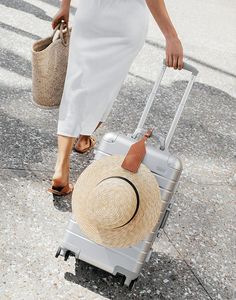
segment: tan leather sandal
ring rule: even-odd
[[[78,142],[79,139],[77,139],[73,148],[73,150],[79,153],[85,153],[87,152],[95,146],[96,142],[96,141],[95,137],[91,136],[89,136],[89,146],[84,148],[83,150],[79,150],[78,146],[77,148],[76,146]]]
[[[56,185],[57,180],[55,179],[56,180],[52,180],[52,184],[51,188],[50,188],[47,190],[48,192],[58,196],[64,196],[70,194],[73,190],[74,187],[73,186],[71,183],[68,183],[68,184],[64,186],[60,186],[60,184]]]

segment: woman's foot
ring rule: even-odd
[[[77,137],[75,144],[73,148],[76,152],[83,153],[84,153],[91,149],[96,144],[96,140],[93,136],[85,135],[80,135],[78,139]],[[95,132],[103,122],[100,121],[94,131]]]
[[[58,186],[65,186],[68,182],[68,175],[66,170],[66,172],[60,171],[55,171],[55,172],[52,178],[52,183],[55,187]]]
[[[85,153],[95,146],[96,142],[96,140],[93,136],[81,135],[79,135],[81,136],[77,139],[73,149],[77,152],[81,153]]]
[[[51,182],[52,186],[47,190],[51,193],[62,196],[67,194],[71,193],[73,189],[73,185],[69,183],[69,164],[65,164],[61,165],[57,162],[57,164],[55,168],[55,172],[54,174]]]
[[[48,189],[48,192],[58,196],[64,196],[70,194],[73,190],[73,185],[70,183],[69,183],[64,186],[55,186],[56,180],[55,180],[51,182],[53,183],[52,184],[51,188]]]
[[[53,177],[52,176],[51,188],[48,189],[49,192],[58,195],[65,195],[73,191],[73,187],[69,182],[70,158],[71,151],[75,140],[75,138],[61,135],[60,135],[58,135],[58,147],[57,160]]]

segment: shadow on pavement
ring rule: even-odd
[[[59,7],[60,5],[60,1],[58,0],[41,0],[42,2],[52,5],[56,7]],[[76,6],[75,8],[72,4],[70,7],[71,12],[74,13],[76,9]]]
[[[54,195],[53,196],[53,201],[54,207],[58,210],[62,212],[72,212],[71,201],[71,195],[72,194],[68,195],[62,197]]]
[[[2,28],[6,30],[14,32],[24,37],[31,38],[29,39],[37,40],[41,38],[40,36],[36,35],[26,31],[13,26],[8,24],[6,24],[2,22],[0,22],[0,28]]]
[[[64,276],[66,280],[82,286],[100,295],[109,299],[143,299],[176,299],[181,300],[186,299],[190,300],[211,299],[205,290],[201,285],[188,266],[185,261],[171,257],[165,254],[153,252],[150,261],[144,265],[144,267],[136,283],[131,292],[126,286],[122,286],[120,278],[118,276],[114,276],[102,270],[92,266],[82,261],[76,260],[75,269],[75,275],[67,271]]]
[[[51,17],[50,17],[46,14],[44,10],[34,5],[22,0],[10,0],[12,1],[6,0],[1,0],[1,5],[5,5],[7,7],[19,10],[28,14],[30,14],[34,15],[34,16],[46,21],[51,21]]]
[[[236,121],[235,110],[235,98],[216,88],[195,81],[194,86],[180,120],[170,149],[178,155],[189,156],[193,159],[205,161],[211,159],[214,164],[223,164],[228,167],[235,163],[235,154],[236,142],[233,125]],[[2,167],[11,167],[49,169],[53,170],[53,165],[56,158],[57,143],[56,136],[57,117],[58,111],[44,111],[32,105],[32,96],[30,90],[11,87],[2,83],[0,87],[1,107],[0,113],[1,121],[1,136],[2,145],[0,149],[0,162]],[[136,83],[129,81],[123,86],[108,118],[103,127],[99,128],[96,132],[98,143],[104,133],[111,131],[127,134],[134,131],[148,95],[153,85],[140,79],[134,79]],[[166,134],[172,121],[175,112],[186,85],[186,81],[175,81],[169,86],[162,86],[154,102],[145,126],[157,128],[159,132]],[[93,158],[93,151],[84,156],[73,153],[71,166],[79,175]],[[18,68],[19,63],[11,64],[12,71],[23,74],[25,69],[29,70],[29,61],[22,59],[23,67]],[[11,56],[11,53],[5,53],[5,56]],[[6,63],[1,63],[7,68]],[[124,108],[126,113],[124,116]]]
[[[20,10],[26,13],[30,13],[30,14],[34,15],[39,18],[46,21],[51,21],[51,17],[46,14],[44,10],[35,5],[29,3],[23,0],[1,0],[0,4],[14,9]],[[60,1],[58,0],[41,0],[41,2],[57,7],[61,6],[60,5]],[[76,7],[72,5],[70,7],[71,14],[72,12],[74,14],[77,8],[77,7]]]
[[[201,160],[207,164],[208,160],[212,158],[212,166],[222,165],[230,169],[235,159],[236,142],[233,134],[234,130],[232,125],[235,121],[235,99],[228,94],[214,87],[196,82],[191,93],[178,126],[171,148],[178,155],[189,156],[193,162]],[[33,106],[31,102],[31,94],[29,90],[18,89],[2,85],[0,94],[1,104],[0,116],[1,120],[1,135],[0,162],[2,168],[16,169],[20,168],[28,170],[33,169],[43,169],[46,174],[53,169],[57,148],[55,135],[57,119],[57,111],[45,112]],[[131,294],[116,283],[111,275],[81,262],[76,263],[75,275],[68,273],[64,274],[66,279],[81,285],[101,295],[115,299],[137,299],[137,295],[144,299],[198,299],[208,299],[206,292],[187,265],[185,261],[174,259],[168,256],[154,253],[150,262],[146,264],[141,276]],[[132,132],[135,128],[144,106],[145,100],[153,85],[142,79],[131,79],[123,86],[110,114],[105,127],[97,130],[99,136],[109,131],[128,133]],[[169,86],[162,86],[151,110],[146,126],[156,126],[162,133],[167,131],[186,85],[186,81],[175,81]],[[89,156],[73,155],[72,164],[76,171],[76,176],[87,166],[93,155],[90,152]],[[56,209],[63,211],[71,211],[70,198],[62,200],[56,199],[54,204]],[[225,290],[223,286],[211,278],[212,274],[204,274],[200,276],[213,284],[216,293]],[[33,183],[37,178],[31,175]],[[14,72],[17,67],[12,66]]]
[[[185,59],[188,59],[194,63],[196,63],[203,66],[215,71],[219,72],[226,75],[230,76],[234,78],[236,78],[236,74],[234,73],[232,73],[226,70],[224,70],[201,60],[195,58],[189,55],[186,54],[184,55]],[[154,42],[151,40],[147,39],[146,42],[149,45],[165,51],[165,46],[160,44],[161,43]]]
[[[13,71],[18,74],[25,77],[26,78],[30,78],[32,77],[31,72],[31,62],[23,57],[17,54],[10,50],[2,48],[1,51],[0,67],[4,69]]]

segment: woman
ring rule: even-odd
[[[167,65],[176,69],[183,69],[183,49],[175,29],[169,17],[163,0],[79,0],[72,28],[70,43],[68,65],[63,94],[59,111],[58,130],[58,152],[55,170],[52,180],[52,186],[48,191],[58,195],[64,195],[70,193],[74,187],[69,182],[69,175],[70,155],[74,144],[74,149],[83,154],[94,146],[95,141],[91,135],[107,117],[124,80],[134,59],[144,44],[148,29],[149,9],[166,39],[166,57]],[[63,18],[67,26],[69,21],[70,0],[62,0],[60,9],[53,19],[52,24],[53,29]]]

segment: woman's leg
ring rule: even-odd
[[[74,137],[70,137],[59,135],[58,136],[58,147],[57,160],[55,168],[55,172],[52,179],[57,181],[57,185],[64,186],[69,183],[69,176],[70,160],[70,156],[75,139]]]
[[[69,181],[70,158],[71,150],[72,152],[73,145],[76,139],[77,138],[58,135],[58,147],[57,160],[55,168],[55,172],[52,179],[54,180],[56,179],[58,184],[60,181],[60,186],[65,186]],[[83,146],[81,147],[85,147],[88,140],[89,136],[85,135],[80,135],[80,139],[81,143]],[[94,131],[103,123],[101,121],[97,126]]]

